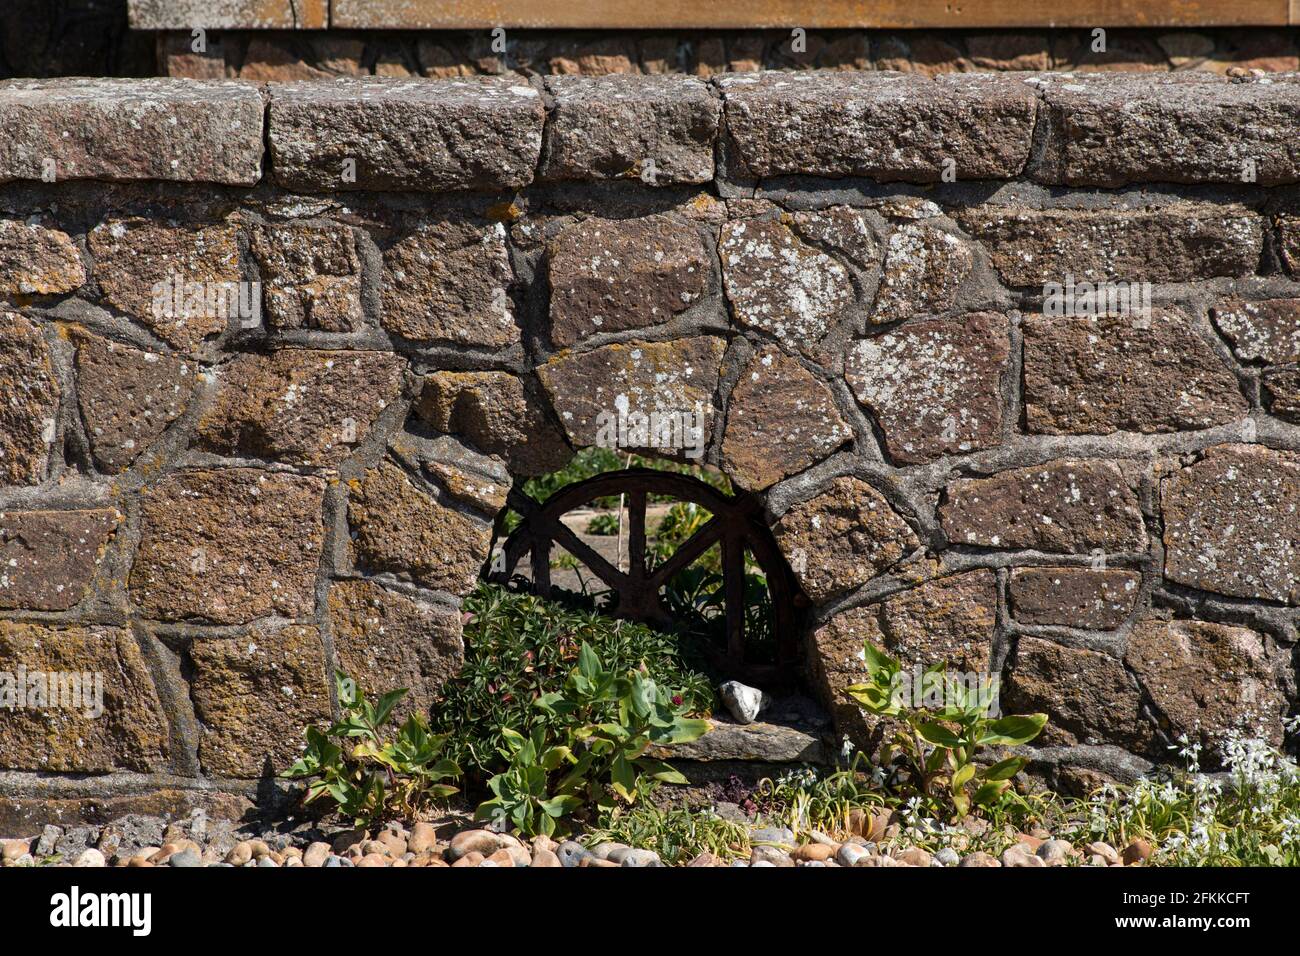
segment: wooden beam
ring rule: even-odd
[[[1300,0],[950,0],[693,0],[659,0],[649,3],[626,0],[331,0],[331,24],[334,28],[373,29],[603,28],[610,29],[874,28],[898,29],[1031,28],[1281,26],[1297,22]]]

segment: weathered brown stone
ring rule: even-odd
[[[260,626],[245,638],[194,638],[187,648],[191,668],[190,691],[196,716],[201,726],[198,758],[205,774],[221,777],[254,778],[286,771],[303,747],[303,731],[307,725],[328,723],[330,712],[323,643],[317,627],[304,625]]]
[[[104,221],[89,232],[88,243],[95,262],[94,273],[107,303],[145,325],[164,342],[181,351],[193,352],[208,338],[224,330],[232,318],[238,318],[240,270],[236,230],[229,225],[177,226],[141,219]],[[234,298],[217,296],[218,290],[233,290]],[[179,311],[172,290],[179,288]]]
[[[767,220],[738,220],[724,225],[719,246],[726,291],[738,323],[771,335],[788,348],[809,350],[828,333],[854,301],[854,291],[847,269],[833,258],[800,240],[784,223]]]
[[[253,231],[251,247],[260,267],[266,314],[269,326],[281,329],[310,328],[333,332],[347,332],[359,330],[364,322],[360,300],[361,268],[351,228],[336,224],[290,223],[263,226]]]
[[[0,311],[0,419],[0,485],[36,485],[44,479],[48,466],[62,390],[53,363],[52,353],[42,328],[17,313]]]
[[[836,478],[827,489],[808,501],[794,506],[780,518],[773,530],[782,552],[788,559],[802,587],[814,601],[820,602],[855,588],[887,570],[900,559],[918,546],[918,540],[909,525],[893,510],[884,496],[862,480],[850,477]]]
[[[1137,677],[1152,702],[1162,727],[1171,738],[1185,735],[1193,742],[1199,742],[1208,753],[1221,756],[1226,733],[1235,730],[1262,737],[1277,747],[1282,741],[1281,719],[1289,706],[1278,685],[1279,671],[1286,666],[1287,655],[1275,648],[1267,637],[1246,628],[1196,621],[1148,620],[1135,626],[1129,637],[1124,661]]]
[[[1000,442],[1003,423],[1002,381],[1009,372],[1010,352],[1009,324],[1004,316],[979,312],[962,318],[912,322],[892,332],[855,342],[846,360],[845,375],[857,399],[873,413],[883,430],[888,454],[896,461],[909,464],[995,446]]]
[[[76,245],[66,233],[13,219],[0,220],[0,296],[50,295],[71,292],[86,282],[85,269]]]
[[[414,407],[415,414],[439,432],[459,435],[485,453],[503,457],[514,471],[527,475],[545,474],[562,466],[572,455],[563,435],[541,408],[539,402],[530,400],[522,380],[506,372],[486,371],[482,372],[438,372],[426,377],[423,390]]]
[[[667,215],[625,220],[585,219],[566,226],[551,244],[548,259],[548,275],[551,292],[551,339],[559,347],[568,347],[592,335],[656,325],[667,321],[695,304],[708,292],[712,272],[707,250],[692,224]]]
[[[259,90],[249,83],[158,78],[68,78],[36,80],[11,80],[0,84],[0,182],[19,180],[49,181],[51,171],[58,181],[89,179],[116,181],[157,180],[253,186],[260,179],[263,148],[263,103]]]
[[[1233,300],[1213,309],[1211,313],[1218,328],[1232,343],[1236,355],[1243,360],[1283,363],[1300,361],[1300,298],[1284,298],[1252,302]]]
[[[636,178],[653,185],[673,183],[706,183],[714,177],[714,140],[717,134],[721,105],[706,82],[682,75],[640,76],[618,75],[633,72],[630,67],[607,76],[579,77],[552,77],[546,82],[555,102],[547,126],[547,150],[540,176],[546,180]]]
[[[725,343],[721,338],[705,336],[659,343],[636,341],[614,344],[580,354],[565,354],[539,367],[537,373],[570,439],[574,446],[587,447],[605,442],[619,421],[631,422],[633,416],[657,416],[659,421],[676,423],[670,431],[677,447],[664,447],[663,442],[644,448],[625,448],[683,458],[687,452],[701,451],[712,432],[714,400]]]
[[[914,73],[924,77],[932,77],[955,72],[967,73],[973,69],[973,65],[958,48],[937,34],[922,32],[910,32],[906,34],[889,34],[874,40],[873,45],[875,69],[879,71],[893,71],[903,73]]]
[[[320,80],[329,78],[331,74],[306,62],[296,45],[290,46],[291,41],[270,39],[254,34],[248,43],[238,74],[239,78],[258,83],[279,83],[303,80]]]
[[[453,498],[494,517],[506,504],[506,496],[512,484],[512,478],[503,458],[474,452],[452,435],[441,435],[417,447],[402,433],[389,443],[395,453],[405,460],[418,462],[424,471]]]
[[[322,547],[321,501],[325,484],[320,479],[249,469],[185,471],[165,477],[141,494],[140,541],[130,577],[131,598],[147,617],[170,621],[197,618],[224,624],[243,623],[274,613],[289,617],[309,615],[314,603],[314,585]]]
[[[964,211],[957,216],[966,230],[987,247],[993,264],[1008,285],[1034,287],[1049,282],[1064,283],[1069,275],[1077,281],[1129,281],[1174,282],[1250,274],[1257,267],[1263,244],[1263,220],[1243,206],[1186,201],[1149,209],[1029,209],[1022,207],[984,205]]]
[[[959,286],[971,271],[973,259],[968,245],[957,237],[937,227],[923,224],[907,223],[897,228],[888,238],[882,275],[870,321],[883,324],[921,315],[945,312],[952,307]]]
[[[769,72],[721,77],[719,81],[724,97],[732,170],[755,177],[795,174],[868,177],[880,181],[939,182],[947,158],[953,159],[958,179],[1007,178],[1019,173],[1028,158],[1037,102],[1032,90],[1022,82],[997,75],[961,76],[960,83],[876,70],[857,72]]]
[[[1048,132],[1041,176],[1047,181],[1076,185],[1113,187],[1135,182],[1196,183],[1239,183],[1245,181],[1247,158],[1253,162],[1254,182],[1267,187],[1300,180],[1300,160],[1287,131],[1300,115],[1300,85],[1282,78],[1243,78],[1234,82],[1201,70],[1157,75],[1140,75],[1123,72],[1089,76],[1048,75],[1032,78],[1043,98]]]
[[[1294,211],[1287,211],[1277,215],[1275,219],[1277,227],[1278,247],[1281,257],[1286,268],[1292,275],[1300,274],[1300,216]]]
[[[748,490],[761,490],[820,461],[853,436],[851,431],[838,412],[831,391],[801,365],[774,346],[766,347],[751,358],[731,394],[722,448],[721,468],[737,485]]]
[[[1024,339],[1024,395],[1026,423],[1031,432],[1054,434],[1105,434],[1123,430],[1150,433],[1205,428],[1237,419],[1249,410],[1230,366],[1198,334],[1182,310],[1156,308],[1149,315],[1131,314],[1108,316],[1027,316],[1022,324]]]
[[[1142,551],[1147,548],[1147,536],[1137,498],[1119,467],[1111,461],[1062,459],[1036,466],[1005,471],[988,478],[956,480],[949,485],[939,510],[943,529],[952,543],[1007,549],[1033,549],[1056,553],[1075,553],[1101,549],[1111,552]]]
[[[410,689],[394,710],[400,720],[411,713],[426,712],[441,685],[459,671],[464,654],[460,613],[450,607],[422,602],[382,588],[370,581],[342,581],[332,584],[328,597],[329,615],[337,667],[350,676],[371,699],[395,689]]]
[[[1067,647],[1028,636],[1021,636],[1002,691],[1003,713],[1046,712],[1049,720],[1036,743],[1044,745],[1122,745],[1142,753],[1150,749],[1154,738],[1153,729],[1141,713],[1141,700],[1134,682],[1119,659],[1091,650]]]
[[[365,441],[381,412],[400,397],[405,363],[399,356],[381,352],[284,349],[266,355],[240,354],[219,370],[220,386],[213,403],[199,423],[196,436],[201,447],[220,453],[313,466],[336,465]]]
[[[1300,497],[1300,456],[1259,446],[1227,445],[1207,449],[1201,460],[1161,480],[1161,507],[1164,520],[1165,574],[1170,580],[1222,594],[1300,604],[1300,514],[1295,506]]]
[[[795,212],[789,217],[795,229],[801,236],[822,246],[827,246],[853,263],[865,269],[871,269],[880,263],[881,252],[871,227],[871,221],[863,211],[849,206],[835,206],[816,212]]]
[[[449,341],[461,345],[500,348],[520,340],[509,289],[514,278],[506,247],[506,231],[501,224],[482,225],[449,221],[426,225],[404,236],[384,252],[384,266],[381,323],[385,329],[416,341]]]
[[[1300,423],[1300,368],[1293,366],[1287,367],[1266,369],[1262,377],[1262,386],[1267,399],[1267,407],[1271,415],[1293,423]]]
[[[172,356],[147,352],[87,333],[79,332],[75,336],[78,404],[97,468],[106,474],[117,474],[131,465],[184,411],[193,397],[197,371],[191,362]]]
[[[419,79],[365,77],[275,85],[268,113],[269,141],[276,181],[285,188],[304,191],[381,190],[436,192],[467,189],[492,190],[519,188],[531,183],[541,148],[545,111],[540,93],[518,77],[479,77],[431,82]],[[350,177],[346,161],[353,160]]]
[[[127,630],[103,627],[50,627],[43,624],[0,621],[0,707],[0,768],[49,772],[100,773],[121,770],[147,772],[160,770],[168,749],[168,734],[158,697],[141,651]],[[12,694],[20,692],[19,676],[26,677],[26,706],[15,709]],[[60,706],[55,707],[47,688],[58,679]],[[44,703],[35,697],[35,689],[45,689]],[[81,691],[80,707],[75,697],[78,680]],[[99,675],[99,695],[96,691],[95,675]]]
[[[996,581],[992,572],[979,570],[936,579],[880,602],[838,613],[813,634],[813,678],[815,687],[831,711],[838,730],[869,751],[873,750],[880,727],[878,719],[867,717],[847,694],[847,688],[868,679],[863,645],[869,642],[895,657],[910,671],[914,665],[948,664],[954,670],[986,673],[990,666],[992,640],[996,622]]]
[[[460,595],[471,591],[480,567],[487,558],[492,528],[486,519],[476,519],[440,503],[414,483],[398,465],[386,460],[365,474],[363,480],[351,482],[352,492],[348,511],[356,557],[369,571],[401,574],[426,587]]]
[[[1095,49],[1095,39],[1089,32],[1063,33],[1056,36],[1053,43],[1054,69],[1085,73],[1105,73],[1115,71],[1142,73],[1163,72],[1169,68],[1166,56],[1154,40],[1149,30],[1107,30],[1104,49]]]
[[[85,597],[98,570],[110,538],[121,520],[121,515],[114,509],[65,511],[0,511],[0,607],[42,611],[63,611],[72,608]]]
[[[1106,631],[1119,627],[1134,609],[1141,582],[1140,573],[1121,569],[1089,569],[1073,567],[1035,567],[1015,569],[1011,574],[1009,595],[1015,619],[1025,624],[1065,626]]]
[[[1004,33],[973,33],[965,38],[972,63],[982,69],[1002,71],[1045,71],[1051,69],[1050,44],[1045,34]]]

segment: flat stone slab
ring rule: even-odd
[[[455,190],[494,190],[518,188],[531,183],[541,150],[545,109],[540,92],[517,78],[490,77],[458,80],[393,79],[375,77],[277,84],[272,88],[269,114],[270,144],[276,181],[283,187],[307,191],[370,190],[433,192]]]
[[[1020,80],[993,74],[946,76],[931,80],[917,75],[880,71],[800,74],[774,71],[721,76],[717,82],[724,95],[728,142],[728,169],[731,176],[761,177],[792,174],[867,177],[883,181],[940,182],[948,160],[958,180],[1012,177],[1021,171],[1028,160],[1038,101],[1034,89]]]
[[[1300,82],[1292,75],[1233,80],[1207,73],[1181,72],[1161,75],[1117,73],[1087,75],[1043,75],[1030,81],[1041,90],[1050,121],[1042,180],[1076,185],[1113,187],[1136,182],[1204,183],[1253,183],[1269,186],[1300,181],[1300,143],[1293,134],[1300,119]]]
[[[260,180],[263,149],[263,99],[257,86],[242,81],[204,81],[166,78],[100,79],[65,79],[0,81],[0,182],[31,180],[49,182],[86,179],[114,181],[152,180],[252,185]]]

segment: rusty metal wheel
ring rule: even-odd
[[[799,589],[763,517],[760,501],[748,494],[727,495],[691,476],[643,468],[631,468],[601,474],[558,490],[542,504],[515,487],[508,496],[508,505],[523,518],[498,552],[494,538],[493,558],[485,569],[487,579],[502,584],[521,582],[514,572],[526,553],[530,558],[531,592],[547,598],[551,593],[551,552],[558,545],[589,569],[614,595],[613,614],[666,629],[675,623],[663,600],[663,591],[673,577],[688,568],[714,545],[720,545],[722,588],[725,610],[725,644],[711,649],[716,665],[729,675],[770,686],[793,682],[798,661],[797,612]],[[628,570],[610,563],[561,521],[564,515],[598,499],[623,495],[628,513]],[[647,559],[646,509],[652,495],[699,505],[712,517],[659,565],[651,567]],[[745,552],[749,551],[767,579],[776,649],[775,662],[757,662],[747,651],[745,620],[746,601]]]

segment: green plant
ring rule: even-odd
[[[1006,799],[1012,780],[1028,762],[1025,757],[1009,756],[990,765],[977,764],[976,757],[984,748],[1020,746],[1037,737],[1048,719],[1046,714],[1014,715],[997,718],[990,717],[989,684],[956,678],[949,674],[946,664],[936,664],[924,670],[925,706],[915,707],[916,700],[905,701],[903,672],[900,663],[869,642],[864,646],[869,682],[849,687],[847,692],[866,712],[896,721],[897,729],[885,752],[885,762],[900,761],[910,786],[929,812],[965,817],[974,807],[985,809],[998,807]]]
[[[461,771],[454,761],[440,758],[447,737],[432,735],[425,717],[415,712],[398,728],[392,740],[385,740],[384,728],[407,689],[389,691],[372,704],[351,679],[339,671],[335,676],[341,719],[323,730],[313,726],[306,729],[307,746],[302,756],[282,775],[289,779],[310,779],[304,801],[308,803],[325,796],[333,800],[340,812],[358,825],[371,826],[391,817],[412,818],[435,802],[457,792],[457,788],[442,782],[459,776]]]
[[[508,768],[488,781],[493,797],[479,806],[475,818],[510,823],[527,835],[555,833],[557,821],[583,807],[608,812],[618,803],[634,804],[659,782],[685,783],[685,779],[667,763],[646,755],[650,747],[687,742],[702,736],[708,726],[705,721],[686,717],[679,702],[640,669],[621,672],[606,667],[590,644],[581,645],[577,662],[561,690],[542,695],[533,705],[558,722],[562,730],[557,733],[539,725],[527,737],[513,730],[502,730],[507,743],[501,755],[509,760]]]
[[[586,529],[586,533],[591,535],[606,536],[618,535],[620,528],[619,514],[611,512],[600,512],[592,517],[588,522]]]
[[[501,751],[508,748],[502,728],[510,728],[527,737],[539,725],[561,738],[572,721],[564,715],[549,713],[533,705],[543,695],[563,689],[583,643],[590,644],[610,669],[621,672],[640,667],[659,685],[674,688],[685,714],[708,715],[715,701],[713,685],[691,656],[689,641],[633,622],[614,620],[591,611],[579,611],[530,595],[512,593],[498,586],[481,583],[466,600],[465,659],[459,674],[441,687],[431,709],[430,722],[436,732],[449,735],[447,755],[462,765],[473,780],[482,783],[509,763]]]
[[[599,826],[591,831],[587,838],[588,845],[612,841],[655,851],[665,863],[672,865],[684,863],[704,852],[710,853],[722,860],[746,858],[750,855],[749,828],[742,824],[725,819],[708,808],[694,809],[683,806],[659,807],[648,801],[629,807],[618,807],[603,816]]]

